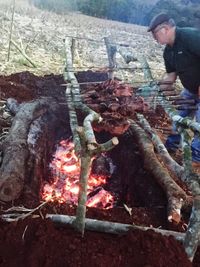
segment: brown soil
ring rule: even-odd
[[[43,218],[44,214],[49,213],[54,213],[71,215],[75,215],[75,207],[65,204],[51,203],[42,208],[40,213],[37,213],[37,218],[29,218],[17,222],[9,223],[0,221],[0,267],[23,267],[27,266],[34,267],[48,267],[85,266],[136,267],[178,267],[193,266],[187,259],[187,257],[181,244],[172,237],[165,237],[150,230],[146,232],[140,231],[133,231],[123,235],[112,235],[86,231],[84,238],[72,229],[68,227],[57,227],[50,221]],[[172,225],[167,222],[166,207],[166,199],[162,190],[156,183],[150,175],[144,171],[142,159],[138,152],[137,145],[130,142],[129,137],[127,135],[120,137],[120,145],[115,148],[110,154],[118,170],[114,173],[110,187],[118,197],[118,205],[112,209],[108,210],[103,210],[92,208],[87,208],[87,217],[90,218],[137,225],[150,226],[179,231],[184,231],[183,226],[188,219],[187,213],[179,225]],[[41,96],[51,96],[58,100],[62,105],[65,101],[65,87],[61,86],[63,80],[61,76],[48,75],[43,77],[38,77],[26,72],[4,77],[0,76],[0,99],[6,99],[12,96],[20,102],[31,100]],[[28,202],[24,199],[21,199],[9,204],[1,203],[1,212],[10,206],[25,205],[28,207],[35,207],[39,204],[33,199]],[[163,123],[164,115],[151,114],[151,124]],[[197,251],[193,265],[194,267],[200,266],[199,255],[200,251]],[[132,216],[127,212],[122,205],[123,203],[132,208]],[[105,133],[98,138],[107,138],[107,134]],[[101,79],[106,79],[104,74]],[[160,120],[157,117],[162,116]]]

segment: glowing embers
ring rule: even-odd
[[[53,159],[50,165],[53,175],[54,181],[50,184],[46,183],[43,188],[42,198],[47,201],[58,201],[62,203],[65,202],[65,203],[76,204],[78,203],[79,182],[80,168],[80,163],[74,152],[74,144],[67,140],[62,140],[58,146]],[[112,208],[114,201],[114,197],[107,191],[102,187],[106,182],[109,176],[96,174],[92,173],[94,174],[90,174],[88,181],[88,190],[87,194],[88,198],[86,205],[90,207],[107,208]]]

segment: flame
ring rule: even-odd
[[[67,140],[62,140],[59,145],[56,151],[53,159],[50,165],[52,171],[53,177],[53,182],[44,184],[42,192],[42,199],[46,201],[57,201],[63,203],[77,204],[78,202],[79,185],[80,165],[79,159],[76,157],[74,149],[74,144]],[[109,192],[102,188],[103,185],[105,185],[109,176],[90,174],[88,181],[88,188],[87,195],[88,199],[86,205],[89,207],[96,207],[108,209],[113,207],[114,198]]]
[[[105,208],[111,208],[113,205],[113,197],[110,193],[106,191],[102,188],[96,195],[90,198],[87,202],[87,206],[89,207],[93,207],[96,206],[94,207]]]

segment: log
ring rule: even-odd
[[[86,230],[98,232],[100,232],[112,234],[123,234],[129,232],[127,231],[136,230],[146,231],[151,230],[166,236],[172,236],[177,240],[183,242],[185,235],[185,233],[181,233],[173,231],[165,230],[157,228],[149,227],[138,226],[133,224],[133,225],[119,223],[113,222],[104,221],[86,218],[85,221],[85,226]],[[74,216],[63,215],[57,214],[48,214],[47,213],[46,218],[52,220],[56,225],[65,226],[73,226],[73,223],[76,217]]]
[[[178,223],[180,222],[181,216],[180,212],[184,202],[185,201],[187,200],[187,196],[185,192],[180,188],[170,176],[168,172],[161,164],[155,155],[154,151],[154,147],[142,128],[140,128],[137,124],[132,121],[131,124],[130,129],[132,133],[136,138],[138,142],[140,151],[143,155],[144,159],[144,168],[151,172],[157,181],[163,189],[165,191],[168,201],[168,220],[171,221]]]
[[[3,154],[3,158],[0,170],[0,199],[4,201],[9,201],[17,199],[25,189],[24,186],[27,181],[27,191],[29,183],[29,190],[34,191],[36,186],[38,191],[34,193],[39,196],[39,179],[42,179],[46,173],[44,173],[47,162],[47,155],[51,155],[55,138],[55,129],[59,121],[59,107],[52,98],[42,98],[31,102],[21,104],[14,118],[9,132],[2,145]],[[39,139],[41,143],[38,145]],[[9,100],[11,104],[13,102]],[[42,141],[41,136],[43,136]]]
[[[144,117],[142,114],[137,114],[137,118],[139,119],[139,123],[142,127],[149,135],[157,151],[161,157],[165,165],[168,169],[169,170],[173,171],[177,177],[181,178],[182,177],[184,172],[184,168],[177,163],[170,155],[159,137],[153,130],[148,122]]]

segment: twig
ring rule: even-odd
[[[26,212],[28,213],[16,213],[4,214],[0,216],[0,218],[1,218],[6,221],[9,222],[11,222],[25,219],[26,218],[31,215],[36,211],[44,206],[49,202],[47,201],[40,204],[40,205],[33,209],[29,209],[24,207],[13,207],[5,211],[6,212],[15,211]]]
[[[24,240],[25,234],[27,230],[28,226],[27,224],[26,226],[23,233],[22,238],[23,242]]]

